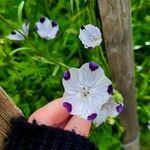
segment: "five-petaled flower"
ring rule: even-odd
[[[38,33],[40,36],[40,37],[48,40],[53,39],[55,38],[59,30],[59,28],[58,24],[54,21],[50,20],[46,17],[41,17],[39,21],[36,23],[35,28]]]
[[[108,103],[106,103],[101,106],[101,110],[100,110],[96,119],[95,120],[96,124],[99,125],[106,121],[108,117],[114,118],[115,117],[120,114],[123,110],[123,103],[119,103],[115,102],[114,98],[113,100],[113,95],[107,102]]]
[[[94,26],[95,25],[87,24],[89,25],[81,26],[80,31],[79,38],[84,46],[84,47],[88,49],[92,49],[99,45],[100,45],[101,41],[102,41],[101,34],[101,33],[98,27]]]
[[[16,30],[12,31],[7,37],[8,39],[13,40],[19,41],[24,40],[27,35],[28,37],[29,31],[29,22],[25,22],[22,26],[22,29],[17,30],[19,31]]]
[[[83,65],[82,65],[80,69],[76,68],[71,68],[67,71],[64,73],[63,82],[64,87],[65,91],[63,97],[63,105],[67,110],[70,114],[79,116],[80,117],[89,120],[94,120],[98,115],[103,105],[108,102],[108,101],[112,95],[113,88],[112,87],[112,82],[106,77],[102,68],[94,62],[90,62]]]

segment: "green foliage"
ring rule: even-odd
[[[150,146],[149,142],[150,136],[150,134],[147,128],[147,123],[149,119],[150,121],[150,66],[150,55],[149,51],[150,47],[150,32],[149,28],[150,20],[150,2],[146,0],[141,0],[140,2],[135,0],[133,0],[132,3],[132,16],[133,36],[133,40],[135,56],[135,67],[136,85],[136,89],[138,108],[139,119],[141,134],[141,141],[143,150],[148,150]]]
[[[94,60],[100,64],[104,69],[108,76],[109,74],[107,65],[102,58],[102,52],[100,47],[92,51],[85,50],[78,38],[79,29],[81,25],[92,23],[100,27],[100,22],[99,22],[96,10],[97,10],[96,0],[93,1],[87,0],[82,1],[78,0],[72,0],[68,1],[64,0],[59,1],[47,0],[40,1],[34,0],[0,0],[0,14],[7,20],[1,19],[0,20],[0,84],[7,92],[21,109],[27,117],[37,109],[49,102],[49,101],[62,96],[63,92],[63,88],[61,82],[62,74],[69,66],[78,67],[85,62]],[[150,20],[150,3],[146,0],[137,1],[133,0],[132,3],[132,16],[133,40],[135,55],[135,66],[136,86],[139,118],[141,133],[142,148],[145,150],[150,146],[149,141],[150,137],[150,133],[147,133],[147,123],[150,118],[150,97],[149,93],[150,89],[150,56],[149,52],[150,44],[149,38],[150,32],[149,28]],[[121,149],[121,144],[120,140],[122,129],[120,125],[116,121],[115,125],[111,126],[106,123],[100,127],[96,128],[94,126],[90,138],[95,141],[101,150],[108,150],[112,149],[119,150]],[[60,26],[60,31],[57,37],[50,41],[42,40],[37,34],[34,29],[35,22],[43,15],[44,15],[58,22]],[[29,38],[26,41],[18,42],[11,41],[4,38],[15,28],[20,28],[22,24],[25,20],[29,20],[31,25]],[[104,56],[107,55],[103,49]]]
[[[117,139],[120,138],[119,131],[120,133],[119,129],[116,124],[113,126],[109,125],[111,124],[106,123],[101,126],[97,128],[94,128],[93,126],[93,131],[91,135],[90,136],[91,140],[92,140],[97,143],[97,144],[99,148],[99,149],[104,150],[111,150],[115,148],[115,150],[121,150],[121,142]]]

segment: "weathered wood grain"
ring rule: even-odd
[[[11,99],[2,88],[1,86],[0,89],[0,115],[5,121],[9,123],[9,120],[13,117],[21,116],[23,115],[21,111],[14,103]]]
[[[5,137],[6,137],[8,133],[11,128],[11,126],[10,122],[11,118],[22,116],[23,116],[22,112],[21,111],[14,103],[11,99],[1,87],[0,88],[0,150],[2,150],[4,145],[3,141]]]
[[[6,122],[5,119],[0,116],[0,131],[1,131],[5,134],[7,134],[7,132],[10,128],[10,126],[11,128],[10,123]]]
[[[138,124],[137,117],[136,104],[135,95],[134,74],[134,62],[132,46],[132,36],[131,23],[130,4],[129,0],[97,0],[102,24],[102,28],[105,46],[106,47],[109,66],[112,74],[112,78],[118,90],[123,94],[125,101],[124,111],[121,115],[121,121],[123,125],[124,125],[126,130],[125,131],[123,139],[123,143],[125,144],[130,142],[136,138],[138,133]],[[139,150],[135,145],[134,150]],[[133,149],[134,148],[128,148],[128,150],[133,150]]]

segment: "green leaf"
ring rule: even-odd
[[[57,73],[60,67],[59,65],[56,65],[53,71],[52,76],[55,76]]]
[[[21,2],[18,7],[18,21],[21,25],[22,21],[22,13],[24,5],[24,1],[21,1]]]
[[[22,48],[18,48],[9,53],[9,55],[13,55],[18,52],[26,50],[30,50],[30,48],[26,47],[20,47]]]
[[[75,0],[77,10],[78,12],[80,10],[80,6],[79,8],[80,4],[80,1],[79,0]]]
[[[72,14],[74,10],[74,0],[70,0],[70,3]]]

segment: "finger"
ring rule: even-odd
[[[76,134],[79,134],[83,136],[88,137],[90,130],[92,122],[88,120],[86,120],[77,116],[73,116],[65,127],[64,130],[74,131]]]
[[[65,127],[68,123],[72,117],[72,115],[70,115],[67,119],[59,124],[58,124],[55,126],[63,129],[65,128]]]
[[[67,111],[66,108],[63,107],[63,103],[61,98],[57,99],[49,103],[43,107],[34,112],[30,117],[29,116],[28,122],[32,123],[34,119],[39,124],[44,124],[49,126],[53,126],[54,125],[59,124],[66,120],[70,115]]]

